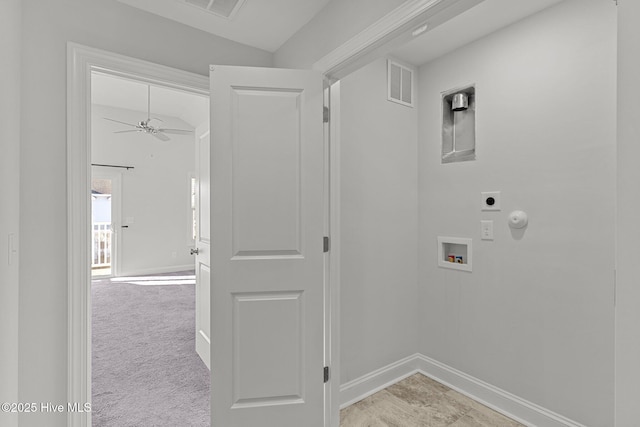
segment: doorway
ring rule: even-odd
[[[96,167],[92,168],[91,184],[91,278],[117,276],[118,244],[116,224],[120,224],[121,177],[119,173],[99,169],[103,169]]]
[[[189,253],[193,245],[192,178],[195,166],[195,127],[208,125],[208,98],[165,87],[161,81],[152,83],[101,72],[91,72],[91,155],[92,243],[91,248],[92,298],[92,418],[95,426],[125,423],[173,424],[183,422],[200,425],[209,423],[209,381],[208,362],[195,353],[195,289],[193,256]],[[169,402],[185,402],[172,408]]]
[[[91,79],[90,72],[94,71],[155,84],[162,81],[166,86],[208,96],[208,79],[188,73],[70,43],[69,48],[69,140],[68,149],[69,179],[68,186],[70,195],[68,212],[69,222],[69,268],[71,273],[69,279],[69,401],[90,402],[91,386],[90,340],[91,334],[90,312],[91,300],[88,284],[90,280],[90,255],[88,243],[89,217],[87,198],[77,197],[90,193],[90,180],[91,148],[85,143],[91,137],[91,109],[89,104]],[[91,413],[68,414],[71,424],[91,425]],[[333,381],[323,386],[322,378],[313,370],[313,380],[318,381],[324,390],[333,389],[337,392],[338,374],[330,374]],[[315,102],[322,99],[322,80],[317,73],[314,78],[319,89],[316,93]],[[323,339],[326,347],[329,338],[333,344],[337,339],[337,335],[327,333]],[[322,307],[318,312],[327,315],[329,308],[319,303],[313,307]],[[316,103],[315,108],[308,111],[322,112],[321,103]],[[337,393],[331,392],[331,400],[327,397],[323,402],[332,402]],[[322,153],[322,139],[315,146]],[[331,292],[331,302],[337,298],[337,293]],[[291,100],[290,92],[285,92],[285,100]],[[331,355],[338,348],[331,346]],[[128,214],[122,215],[126,224]],[[188,236],[194,236],[191,228]],[[332,330],[338,325],[331,323]],[[314,252],[319,247],[313,244]],[[287,103],[294,108],[296,104]]]
[[[115,54],[70,43],[68,47],[70,85],[68,93],[69,140],[68,151],[69,176],[68,180],[69,202],[68,209],[69,231],[69,321],[68,358],[69,362],[68,399],[74,402],[91,402],[91,338],[92,334],[91,315],[91,267],[92,255],[90,243],[91,223],[91,213],[89,199],[91,192],[91,176],[92,150],[88,142],[92,136],[91,111],[91,73],[96,72],[115,77],[123,78],[198,95],[208,98],[208,81],[204,77]],[[92,422],[91,412],[69,413],[69,422],[73,425],[89,426]],[[192,222],[187,219],[181,233],[181,244],[187,254],[192,236]],[[184,182],[185,211],[191,215],[190,196],[190,173],[184,173]],[[127,264],[122,264],[116,255],[115,260],[119,276],[127,273]],[[121,228],[131,221],[126,215],[120,224],[115,224],[116,235],[125,233]],[[108,162],[115,165],[126,166],[117,162]],[[124,169],[121,174],[132,171]],[[116,247],[119,239],[115,238]],[[134,216],[133,223],[137,224]]]

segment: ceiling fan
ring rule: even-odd
[[[168,129],[154,126],[149,123],[155,120],[162,122],[161,119],[151,117],[150,106],[150,85],[148,85],[148,112],[147,119],[139,122],[137,124],[133,124],[105,117],[104,119],[136,128],[135,129],[131,129],[113,132],[116,133],[142,132],[153,136],[158,139],[164,141],[168,141],[171,139],[166,134],[176,134],[183,135],[192,133],[194,131],[179,129]]]

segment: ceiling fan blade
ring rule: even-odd
[[[124,133],[135,132],[139,132],[142,130],[138,129],[131,129],[133,130],[128,130],[118,131],[112,132],[115,133]]]
[[[169,141],[170,139],[170,138],[162,133],[156,132],[150,134],[157,138],[163,141]]]
[[[134,127],[138,127],[138,125],[134,124],[132,124],[128,123],[113,119],[107,118],[103,118],[106,120],[112,121],[118,123],[123,124]]]
[[[158,132],[161,132],[169,134],[180,134],[184,135],[193,133],[193,131],[192,130],[172,129],[157,129]]]

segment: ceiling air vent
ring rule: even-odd
[[[237,12],[246,0],[179,0],[179,1],[225,18],[232,19]]]
[[[388,59],[388,100],[407,106],[413,107],[413,71],[414,70]]]

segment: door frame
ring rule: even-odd
[[[91,402],[91,298],[90,287],[91,279],[89,251],[90,208],[91,152],[91,147],[86,142],[91,140],[91,73],[95,71],[187,91],[202,95],[209,96],[209,78],[204,76],[78,44],[70,41],[67,45],[67,225],[68,261],[68,321],[67,394],[69,402]],[[330,380],[325,390],[325,424],[333,426],[339,426],[339,344],[339,239],[335,239],[329,254],[329,276],[326,284],[328,297],[325,309],[326,326],[330,329],[325,331],[325,348],[329,349],[326,358],[332,370]],[[329,208],[337,205],[338,197],[332,192],[339,190],[339,181],[332,179],[330,183],[330,203],[325,213],[331,222],[331,233],[337,237],[339,210]],[[91,412],[76,413],[68,412],[66,424],[70,427],[87,427],[91,425]],[[337,161],[331,160],[329,174],[338,172]],[[336,128],[330,123],[330,137],[337,136]],[[338,150],[330,150],[332,159],[337,156]],[[340,99],[336,96],[331,102],[332,108]]]
[[[90,198],[91,166],[91,146],[87,142],[91,140],[91,75],[94,71],[186,91],[209,97],[209,81],[208,77],[70,42],[67,45],[67,226],[68,276],[67,398],[69,402],[91,402],[91,306],[90,237],[91,213]],[[70,427],[91,426],[91,412],[68,412],[66,424]]]
[[[110,275],[98,276],[104,278],[118,276],[120,272],[119,268],[120,264],[122,236],[121,232],[122,218],[121,220],[122,197],[122,172],[106,169],[100,170],[95,166],[91,166],[91,178],[102,178],[111,180],[112,184],[111,205],[111,225],[112,229],[111,246],[111,271]]]

